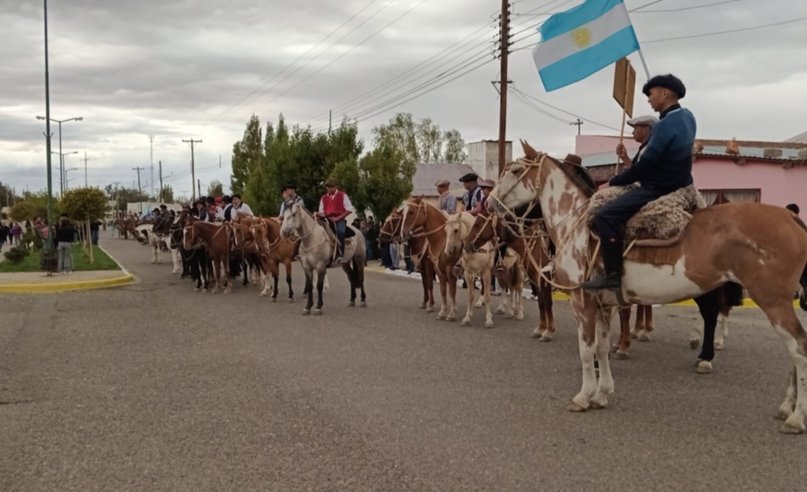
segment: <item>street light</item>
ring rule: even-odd
[[[66,192],[69,188],[69,180],[72,179],[76,179],[74,178],[69,178],[67,173],[70,171],[80,170],[79,169],[78,167],[72,167],[74,168],[65,169],[65,183],[64,187]]]
[[[75,151],[64,153],[53,151],[50,152],[54,154],[60,155],[60,162],[61,166],[60,175],[60,185],[61,193],[63,194],[66,188],[65,183],[66,172],[64,170],[65,159],[63,158],[67,155],[74,154],[78,154],[78,151]]]
[[[35,116],[39,120],[48,120],[54,122],[58,124],[59,132],[59,150],[58,154],[60,155],[60,174],[62,182],[61,193],[64,194],[64,161],[63,159],[64,155],[62,152],[62,136],[61,127],[62,123],[73,121],[82,121],[84,117],[75,117],[59,120],[54,118],[50,118],[43,116]]]

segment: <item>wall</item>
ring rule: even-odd
[[[761,202],[781,206],[791,203],[797,203],[802,209],[807,205],[807,167],[798,166],[787,169],[783,168],[780,164],[768,162],[750,162],[742,165],[736,164],[732,160],[710,158],[700,155],[693,164],[693,178],[697,187],[703,189],[761,189]]]
[[[498,140],[485,140],[478,142],[473,142],[468,144],[468,165],[483,179],[488,179],[497,180],[499,174],[498,169]],[[512,142],[507,141],[505,145],[505,161],[508,162],[512,161]]]

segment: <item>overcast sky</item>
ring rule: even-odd
[[[358,118],[361,135],[369,146],[371,129],[399,112],[411,112],[416,119],[431,117],[442,129],[457,128],[468,142],[498,137],[498,94],[490,82],[498,78],[498,62],[493,56],[499,0],[307,0],[303,2],[238,0],[51,0],[48,7],[51,118],[85,118],[62,124],[63,151],[66,157],[70,187],[83,185],[85,151],[89,185],[103,186],[115,182],[130,187],[137,182],[134,167],[146,167],[140,178],[144,189],[151,191],[149,135],[153,135],[154,181],[159,161],[176,194],[190,196],[190,148],[182,139],[202,139],[196,147],[196,169],[203,188],[215,178],[229,185],[231,151],[251,114],[258,114],[263,125],[283,114],[288,122],[326,128],[330,108],[337,123],[344,114]],[[804,111],[807,106],[807,0],[625,0],[651,73],[675,73],[686,83],[688,92],[682,103],[696,114],[699,137],[781,141],[807,130]],[[557,109],[532,101],[530,106],[511,91],[507,139],[527,139],[538,148],[562,155],[573,150],[576,127],[570,125],[577,115],[589,120],[581,128],[585,134],[617,134],[622,113],[611,97],[613,69],[609,67],[579,83],[548,93],[544,92],[531,57],[531,46],[538,38],[535,26],[549,14],[569,9],[581,1],[526,0],[514,2],[510,75],[513,88]],[[0,180],[20,191],[46,188],[44,122],[34,118],[45,113],[43,1],[0,0]],[[630,57],[637,70],[637,115],[651,111],[638,89],[646,79],[638,54]],[[777,26],[711,36],[695,36],[767,25]],[[58,152],[58,127],[53,125],[53,150]],[[54,174],[54,190],[59,190],[58,172]],[[405,101],[431,88],[424,96]],[[434,87],[469,71],[439,88]]]

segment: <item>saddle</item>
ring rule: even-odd
[[[335,222],[327,218],[321,218],[320,220],[323,224],[327,226],[326,229],[328,229],[333,238],[336,238],[336,226]],[[350,227],[346,225],[345,232],[345,238],[354,237],[356,232]]]
[[[695,211],[706,207],[706,203],[693,184],[661,197],[646,204],[632,217],[627,221],[625,229],[625,245],[635,242],[635,246],[656,247],[669,246],[679,241],[683,236],[683,232]],[[587,220],[589,226],[596,213],[603,205],[639,186],[635,185],[609,187],[599,191],[591,197]]]
[[[333,263],[336,257],[339,256],[339,243],[335,224],[332,220],[322,217],[319,220],[324,227],[332,247],[333,254],[329,266]],[[350,247],[356,234],[352,227],[346,225],[345,232],[345,249],[348,251]],[[342,253],[346,256],[346,252]]]

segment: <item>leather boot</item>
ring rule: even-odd
[[[621,288],[621,281],[623,257],[622,240],[615,240],[613,241],[604,241],[601,243],[604,266],[605,273],[600,273],[590,280],[581,284],[582,288],[590,290],[611,289],[617,290]]]

